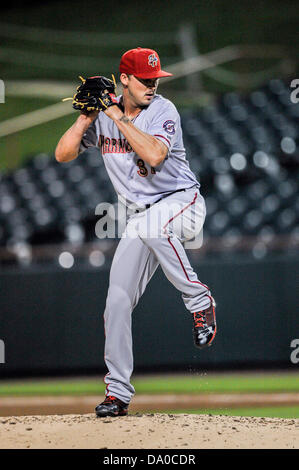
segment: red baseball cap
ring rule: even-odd
[[[146,79],[156,78],[163,77],[172,76],[172,74],[161,70],[160,58],[155,50],[138,47],[134,49],[129,50],[125,53],[123,55],[120,62],[120,68],[119,66],[120,73],[125,73],[129,75],[133,75],[139,78]]]

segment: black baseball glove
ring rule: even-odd
[[[82,81],[81,85],[77,87],[77,91],[72,98],[66,98],[62,101],[72,99],[72,104],[73,108],[87,114],[94,111],[103,111],[109,107],[117,104],[116,93],[116,84],[114,76],[112,74],[112,80],[102,76],[98,76],[90,77],[86,79],[79,77]]]

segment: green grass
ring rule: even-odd
[[[135,380],[134,384],[139,393],[150,393],[154,394],[163,393],[245,393],[256,392],[260,393],[273,392],[299,392],[299,376],[292,374],[255,375],[247,374],[242,374],[238,375],[232,374],[222,374],[213,376],[208,375],[188,377],[161,377],[154,380],[144,378]]]
[[[13,383],[15,382],[8,382],[0,383],[0,396],[44,396],[48,395],[55,396],[65,396],[69,395],[73,396],[88,395],[103,395],[106,386],[100,380],[80,381],[51,381],[33,381],[29,383],[23,382]]]
[[[298,392],[299,375],[295,373],[273,373],[257,374],[251,373],[243,374],[207,374],[200,376],[173,376],[167,375],[148,377],[135,377],[132,381],[138,395],[143,394],[170,394],[191,393],[195,394],[206,393],[251,393]],[[27,380],[0,380],[0,397],[9,396],[73,396],[92,395],[103,396],[105,386],[100,377],[96,378],[72,379],[51,379]],[[272,417],[285,418],[299,418],[299,406],[286,406],[277,407],[239,408],[193,409],[165,409],[160,413],[183,413],[237,416]],[[158,411],[146,409],[146,413]]]
[[[228,374],[193,376],[171,376],[165,375],[157,377],[135,377],[132,381],[137,394],[167,394],[172,393],[179,394],[194,393],[192,394],[205,393],[246,393],[299,392],[299,378],[298,374],[285,373],[280,374]],[[68,379],[20,381],[0,381],[0,396],[66,395],[71,395],[75,396],[84,395],[103,394],[105,386],[100,377],[89,379]]]

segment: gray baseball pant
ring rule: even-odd
[[[104,315],[105,343],[104,357],[108,372],[104,379],[106,385],[106,395],[114,396],[128,404],[136,391],[130,382],[133,369],[132,330],[131,317],[133,311],[159,264],[167,278],[181,293],[186,308],[191,312],[199,311],[208,307],[211,301],[209,288],[198,280],[197,276],[191,266],[182,243],[191,239],[195,236],[200,238],[206,213],[204,200],[197,188],[194,187],[181,192],[174,193],[153,205],[148,209],[132,215],[129,220],[115,253],[110,272],[109,286]]]

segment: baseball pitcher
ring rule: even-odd
[[[200,191],[200,185],[189,166],[184,149],[180,117],[174,104],[157,93],[159,79],[172,75],[161,69],[160,59],[156,51],[138,47],[123,54],[120,63],[120,79],[123,93],[117,97],[115,79],[98,76],[83,79],[73,98],[73,107],[80,111],[79,117],[60,139],[54,153],[58,162],[67,162],[74,159],[88,147],[96,146],[100,148],[106,169],[117,195],[130,209],[126,227],[121,237],[112,262],[104,317],[105,339],[105,362],[109,371],[104,379],[106,386],[106,396],[104,401],[96,407],[96,416],[125,416],[135,391],[130,381],[133,370],[131,319],[132,313],[159,264],[167,278],[181,293],[183,301],[193,320],[193,335],[195,346],[199,348],[210,346],[216,335],[215,303],[208,286],[199,280],[188,259],[183,245],[201,232],[205,217],[205,203]]]

